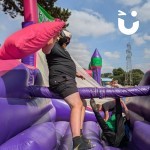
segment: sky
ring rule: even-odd
[[[55,5],[60,7],[69,9],[71,11],[71,15],[68,21],[69,25],[68,29],[72,34],[72,38],[68,50],[70,53],[77,61],[82,67],[87,68],[90,62],[93,53],[95,49],[98,49],[103,61],[102,69],[102,73],[111,72],[114,68],[118,68],[120,67],[126,70],[126,55],[127,43],[131,43],[132,53],[132,69],[140,69],[144,72],[150,69],[150,26],[149,28],[150,20],[150,1],[148,0],[100,0],[57,0]],[[21,22],[23,22],[23,17],[17,16],[17,18],[13,19],[8,15],[4,14],[0,9],[0,16],[1,20],[0,29],[0,43],[3,43],[7,36],[21,28]],[[118,17],[124,19],[126,28],[131,28],[134,22],[139,21],[139,28],[137,32],[131,35],[126,35],[120,32],[118,25]],[[126,16],[118,16],[118,9],[126,13]],[[132,18],[131,13],[133,10],[137,12],[137,16]]]

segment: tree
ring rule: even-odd
[[[125,75],[125,71],[121,68],[117,68],[119,69],[113,69],[112,73],[113,71],[113,78],[114,80],[118,80],[118,83],[122,85],[124,85]]]
[[[124,85],[125,77],[125,71],[121,68],[117,68],[119,69],[113,69],[113,78],[114,80],[118,80],[119,83],[123,85]],[[138,85],[142,78],[144,74],[140,69],[133,69],[132,71],[133,85]]]
[[[60,7],[54,6],[54,3],[58,0],[37,0],[37,1],[49,14],[55,18],[59,18],[65,21],[66,22],[69,17],[71,14],[71,13],[68,9],[64,9],[63,7],[63,9]],[[23,0],[0,0],[0,4],[2,7],[3,11],[7,14],[8,14],[13,18],[14,18],[18,15],[24,16],[23,15]]]
[[[117,68],[119,69],[113,69],[113,75],[116,76],[120,75],[125,73],[123,69],[121,68]]]
[[[106,78],[112,78],[112,73],[105,73],[101,75],[101,77]]]
[[[133,69],[132,72],[133,81],[133,85],[138,85],[140,82],[144,74],[140,69]]]
[[[102,77],[109,77],[115,79],[113,80],[118,80],[118,83],[122,85],[125,85],[125,71],[121,68],[120,68],[115,69],[117,68],[113,69],[112,73],[114,74],[108,73],[106,73],[102,74]],[[133,85],[138,85],[140,82],[144,74],[140,69],[133,69],[132,72],[133,81]]]

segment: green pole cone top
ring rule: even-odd
[[[100,55],[98,50],[96,48],[92,56],[91,61],[91,68],[95,68],[96,67],[101,68],[102,66],[102,59],[101,55]]]

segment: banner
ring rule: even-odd
[[[38,14],[39,22],[53,21],[55,19],[49,14],[48,13],[43,7],[38,4]]]

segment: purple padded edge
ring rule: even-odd
[[[11,70],[5,70],[3,71],[7,71],[4,75],[0,76],[0,88],[3,90],[0,90],[0,97],[5,97],[18,98],[25,94],[23,93],[26,86],[33,85],[42,85],[43,82],[41,73],[40,72],[38,69],[35,69],[27,68],[24,64],[20,63],[20,64]],[[2,68],[0,72],[3,72]]]
[[[32,127],[20,133],[16,136],[12,138],[2,145],[1,144],[0,150],[7,150],[5,149],[14,150],[54,150],[56,146],[56,136],[54,124],[49,122],[45,122],[47,123],[40,124]]]
[[[28,85],[29,70],[22,64],[19,65],[6,73],[4,75],[0,76],[0,85],[1,89],[2,89],[4,90],[0,90],[0,97],[18,97],[22,96],[22,94],[24,87]],[[0,71],[1,72],[3,72],[3,70]]]
[[[40,98],[35,98],[29,99],[24,93],[23,96],[27,99],[15,98],[11,98],[14,97],[19,97],[20,94],[22,97],[22,89],[31,82],[30,80],[30,76],[36,77],[36,80],[41,80],[40,75],[39,77],[40,72],[36,69],[29,69],[24,65],[20,63],[19,65],[11,70],[10,70],[0,77],[0,89],[1,87],[0,94],[0,126],[1,124],[0,132],[1,136],[0,137],[0,144],[4,143],[4,142],[30,126],[34,123],[39,124],[37,123],[42,123],[46,121],[54,120],[55,115],[55,111],[53,107],[50,103],[50,99]],[[52,111],[54,112],[49,113],[49,109],[53,108]],[[11,97],[9,98],[4,98],[6,97]],[[39,83],[40,86],[40,82],[35,82]]]
[[[4,142],[30,126],[47,113],[48,113],[51,108],[50,102],[45,100],[39,99],[30,100],[20,99],[12,99],[0,98],[0,139],[0,144],[4,143]],[[43,118],[40,122],[50,121],[50,116],[50,115],[47,114],[49,117],[45,118]]]
[[[138,121],[137,120],[134,124],[134,128],[132,138],[132,145],[136,146],[135,147],[135,150],[149,150],[150,148],[150,123],[149,123]]]

